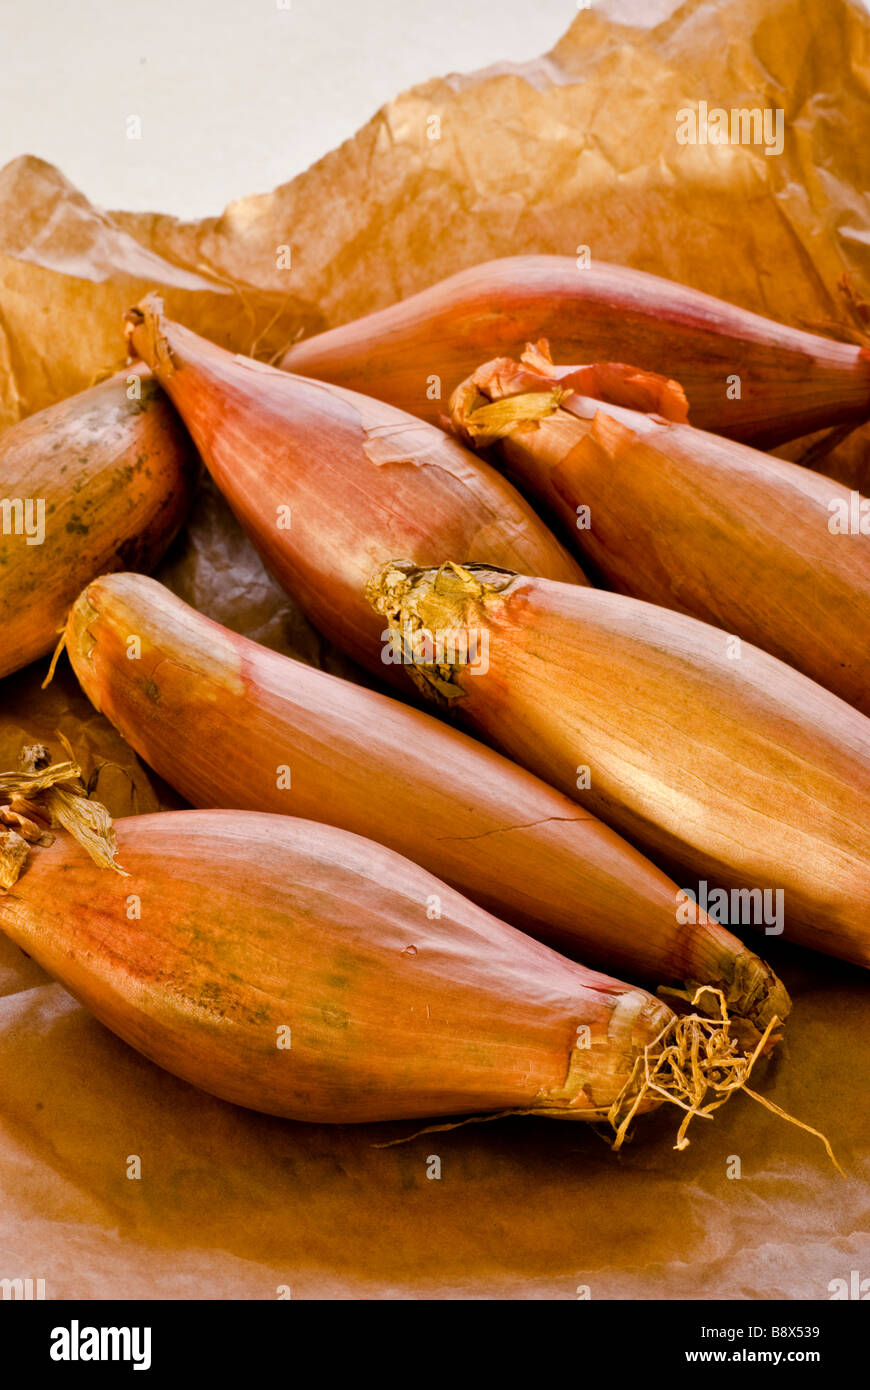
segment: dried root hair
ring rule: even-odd
[[[758,1058],[764,1053],[775,1029],[782,1021],[774,1014],[750,1055],[743,1051],[731,1032],[731,1022],[722,991],[707,985],[697,989],[691,1001],[695,1007],[706,992],[715,995],[720,1010],[718,1019],[696,1012],[674,1017],[639,1056],[629,1077],[607,1116],[615,1133],[612,1148],[618,1151],[628,1135],[630,1126],[642,1102],[652,1095],[685,1111],[674,1147],[677,1151],[688,1147],[687,1129],[696,1115],[707,1119],[736,1092],[741,1090],[775,1114],[820,1139],[835,1169],[845,1177],[827,1138],[817,1130],[790,1115],[775,1104],[746,1085]]]

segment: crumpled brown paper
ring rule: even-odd
[[[830,1298],[832,1280],[870,1276],[866,1192],[870,1155],[866,1121],[868,994],[865,973],[769,939],[760,944],[796,1000],[785,1046],[755,1083],[768,1097],[829,1136],[848,1179],[834,1173],[819,1142],[742,1096],[691,1130],[691,1148],[673,1153],[676,1111],[648,1117],[618,1157],[588,1126],[522,1119],[470,1126],[381,1150],[373,1146],[416,1127],[304,1126],[250,1114],[208,1097],[157,1069],[108,1033],[3,937],[0,948],[0,1277],[44,1278],[48,1298],[348,1297],[523,1298]],[[149,288],[161,289],[169,312],[230,347],[269,359],[296,337],[374,309],[487,257],[533,251],[590,253],[671,277],[791,323],[853,325],[837,285],[845,271],[870,286],[867,173],[870,18],[845,0],[735,0],[727,6],[691,2],[655,26],[643,0],[581,11],[553,53],[524,65],[430,82],[390,102],[354,139],[274,194],[241,200],[204,223],[95,210],[54,168],[25,155],[0,173],[0,427],[77,389],[121,358],[120,314]],[[196,607],[271,646],[348,673],[272,581],[210,487],[159,574]],[[87,704],[64,662],[45,694],[35,667],[0,684],[0,757],[10,766],[20,743],[65,732],[117,816],[181,804]],[[786,149],[774,159],[758,148],[677,145],[674,113],[703,99],[710,105],[784,107]],[[867,440],[858,433],[835,454],[844,481],[867,479]],[[141,1179],[127,1177],[131,1155],[141,1157]],[[290,270],[277,266],[282,246],[290,246]]]

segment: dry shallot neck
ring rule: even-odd
[[[137,304],[126,311],[124,326],[126,340],[131,357],[139,358],[161,378],[166,379],[174,373],[175,367],[166,332],[163,300],[158,294],[152,292]]]
[[[451,413],[453,421],[463,438],[478,449],[487,448],[520,429],[531,427],[555,413],[568,393],[559,385],[540,391],[525,391],[514,395],[496,396],[484,395],[473,382],[468,388],[460,387],[451,399]]]
[[[366,585],[366,598],[377,613],[386,619],[392,640],[418,689],[433,702],[445,706],[465,695],[461,680],[462,669],[473,658],[459,659],[456,654],[469,652],[468,633],[480,625],[489,604],[500,600],[517,577],[516,573],[480,564],[459,565],[449,561],[437,568],[420,568],[410,561],[393,560],[374,573]]]

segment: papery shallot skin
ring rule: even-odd
[[[870,417],[870,354],[867,349],[791,328],[690,288],[648,273],[596,260],[583,267],[567,256],[527,255],[495,260],[470,268],[392,306],[293,345],[281,361],[282,368],[371,394],[434,423],[441,423],[450,394],[482,362],[502,355],[517,356],[528,342],[548,338],[557,362],[624,362],[677,379],[685,390],[694,426],[767,448],[825,427],[860,422]],[[432,399],[432,377],[440,380],[440,397]]]
[[[624,596],[470,566],[424,571],[398,563],[373,576],[369,595],[385,618],[434,629],[453,620],[488,634],[489,660],[487,671],[460,666],[416,669],[416,681],[480,736],[573,798],[653,855],[680,866],[697,893],[700,880],[736,891],[783,893],[785,939],[867,966],[870,956],[870,719],[802,674],[745,642],[735,660],[730,635],[690,617]],[[588,787],[577,788],[576,765],[589,768]]]
[[[0,897],[0,928],[122,1039],[168,1071],[227,1101],[269,1114],[322,1123],[345,1123],[507,1110],[578,1119],[603,1119],[628,1080],[637,1059],[673,1017],[667,1006],[641,990],[585,969],[494,918],[406,859],[345,831],[288,817],[233,811],[183,811],[123,819],[117,823],[118,860],[127,877],[97,867],[64,831],[50,848],[38,848],[13,890]]]
[[[489,563],[516,565],[521,556],[524,569],[569,582],[586,583],[581,569],[513,486],[469,450],[434,427],[365,396],[295,376],[226,351],[165,318],[158,296],[151,296],[127,316],[131,348],[150,365],[186,423],[209,471],[272,573],[297,599],[317,628],[356,661],[384,677],[393,673],[383,662],[383,630],[363,597],[371,568],[401,552],[433,560],[445,546]]]
[[[148,371],[139,365],[23,420],[0,435],[0,498],[9,509],[9,523],[4,509],[0,531],[0,677],[21,668],[54,648],[74,598],[89,580],[112,569],[150,569],[159,561],[185,519],[199,475],[199,460],[178,417]],[[27,540],[28,517],[33,541]]]
[[[700,913],[695,923],[678,922],[678,887],[621,837],[564,795],[475,740],[429,714],[264,648],[208,620],[150,578],[123,573],[93,581],[76,602],[67,625],[67,652],[85,693],[146,762],[195,806],[269,811],[327,823],[370,838],[412,859],[489,911],[571,957],[647,984],[713,985],[723,991],[730,1011],[764,1028],[774,1013],[783,1020],[789,1012],[789,997],[771,970],[729,932]]]

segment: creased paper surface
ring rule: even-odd
[[[0,171],[0,428],[74,391],[123,359],[122,312],[151,288],[164,294],[167,312],[233,349],[270,360],[297,337],[363,314],[485,258],[535,251],[592,255],[668,276],[798,326],[823,326],[846,336],[861,326],[837,284],[847,273],[856,292],[870,295],[870,19],[845,0],[753,0],[654,8],[639,1],[581,11],[554,52],[523,65],[437,80],[399,96],[345,145],[275,193],[243,199],[204,223],[97,210],[53,168],[27,155]],[[4,938],[0,938],[0,1277],[45,1278],[47,1297],[275,1298],[283,1286],[295,1297],[466,1298],[830,1298],[833,1281],[870,1277],[867,974],[766,938],[757,943],[795,997],[785,1049],[756,1081],[766,1096],[828,1135],[849,1178],[837,1177],[818,1142],[741,1096],[693,1131],[688,1151],[671,1150],[678,1119],[662,1112],[639,1125],[635,1143],[616,1157],[587,1126],[522,1119],[470,1126],[381,1150],[374,1143],[413,1132],[416,1126],[312,1127],[253,1115],[203,1095],[148,1063],[107,1032]],[[209,486],[158,575],[207,614],[276,648],[350,675],[273,582]],[[88,705],[63,661],[53,687],[40,694],[41,668],[14,675],[0,684],[0,757],[11,767],[20,744],[64,730],[116,816],[182,804]],[[776,157],[757,147],[677,144],[676,112],[705,100],[710,106],[784,109],[785,147]],[[836,450],[838,476],[867,490],[868,434],[860,430]],[[141,1157],[142,1180],[126,1177],[129,1156]],[[427,1177],[432,1154],[441,1158],[441,1178]]]

